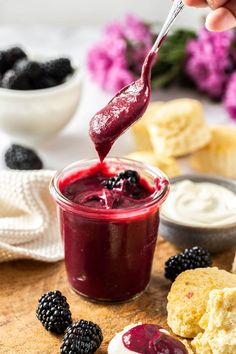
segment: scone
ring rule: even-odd
[[[188,341],[186,340],[182,340],[182,342],[185,346],[188,352],[188,354],[194,354],[192,347]]]
[[[167,306],[168,316],[167,320],[170,327],[174,333],[186,338],[192,338],[202,331],[202,329],[199,322],[206,310],[208,300],[210,291],[214,289],[222,289],[228,287],[236,287],[236,275],[214,267],[212,268],[200,268],[186,271],[180,274],[172,285],[171,289],[168,295],[168,302]]]
[[[236,274],[236,253],[235,256],[234,261],[232,267],[232,272]]]
[[[148,123],[148,129],[151,141],[155,154],[159,155],[179,157],[191,153],[204,146],[210,141],[211,135],[210,130],[204,119],[203,107],[199,101],[191,99],[177,99],[164,104],[161,106],[156,114],[154,119]]]
[[[204,332],[197,335],[197,337],[192,341],[192,345],[197,354],[236,354],[236,288],[227,288],[220,290],[214,290],[210,292],[206,312],[199,323]]]
[[[181,173],[180,167],[175,159],[171,157],[166,157],[162,158],[160,157],[156,157],[153,152],[149,151],[139,151],[141,152],[136,152],[128,154],[126,157],[131,159],[145,163],[156,167],[163,171],[167,176],[172,177],[182,174]]]
[[[228,126],[215,126],[211,128],[212,136],[210,143],[206,146],[192,155],[190,159],[191,166],[198,171],[203,172],[220,174],[220,175],[228,177],[236,178],[236,127]]]
[[[151,150],[152,148],[148,131],[147,126],[148,122],[152,120],[155,116],[159,109],[163,103],[161,102],[155,101],[157,102],[151,102],[148,107],[148,108],[143,116],[138,122],[133,125],[132,124],[131,130],[133,134],[136,146],[136,149],[139,151]]]

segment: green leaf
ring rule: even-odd
[[[196,38],[196,33],[192,31],[180,29],[169,35],[163,44],[158,54],[158,58],[156,63],[153,68],[152,77],[152,85],[157,85],[160,87],[164,87],[171,84],[176,81],[176,79],[183,75],[183,64],[185,60],[186,56],[186,48],[187,42],[191,39]]]
[[[173,66],[170,70],[158,76],[152,80],[152,87],[165,87],[169,86],[169,84],[175,80],[178,75],[179,71],[179,69],[177,66]]]

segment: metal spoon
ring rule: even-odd
[[[179,13],[183,10],[184,6],[183,2],[180,0],[174,0],[172,7],[162,28],[151,50],[157,53],[161,45],[165,39],[169,31],[176,19]]]
[[[172,25],[184,6],[182,0],[175,0],[168,16],[159,35],[152,48],[147,56],[143,65],[141,77],[137,80],[119,91],[113,99],[92,118],[90,122],[89,133],[97,151],[101,161],[106,157],[116,139],[123,133],[144,114],[149,104],[151,93],[150,83],[151,73],[151,69],[156,57],[156,55],[161,45],[165,39]]]

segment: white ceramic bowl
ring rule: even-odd
[[[0,129],[11,136],[12,140],[17,143],[33,146],[37,145],[51,138],[66,126],[76,112],[80,100],[82,88],[82,74],[80,69],[76,68],[74,72],[63,84],[50,88],[23,91],[0,88]]]

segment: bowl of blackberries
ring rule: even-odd
[[[46,140],[52,137],[64,128],[74,115],[78,107],[80,99],[82,87],[82,77],[80,68],[72,64],[69,58],[62,56],[57,57],[43,54],[42,56],[30,55],[20,47],[14,47],[4,50],[0,50],[0,129],[8,134],[18,143],[23,143],[33,146]]]

